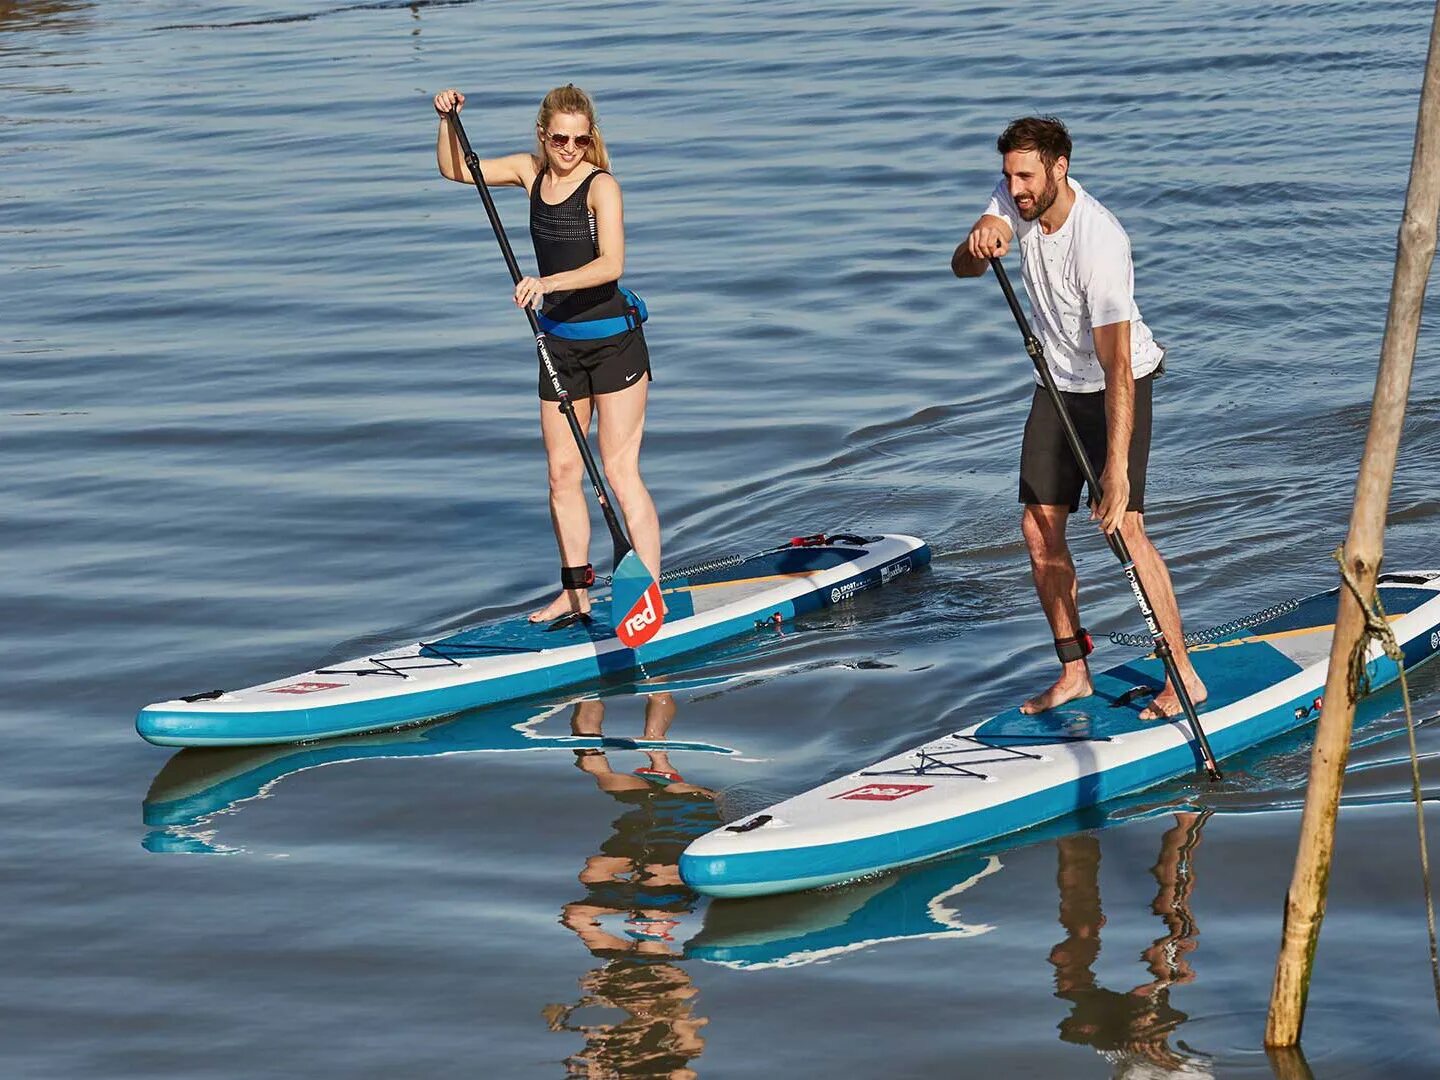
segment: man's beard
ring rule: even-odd
[[[1028,210],[1017,206],[1022,219],[1026,221],[1034,221],[1050,209],[1058,196],[1058,184],[1054,181],[1053,173],[1047,170],[1046,177],[1046,187],[1042,194],[1036,198]]]

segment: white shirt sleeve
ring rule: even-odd
[[[1019,219],[1018,209],[1008,191],[1008,185],[1002,175],[993,190],[982,216],[992,216],[1000,218],[1006,222],[1013,232],[1017,231],[1017,223]]]
[[[1080,273],[1080,283],[1092,328],[1133,320],[1135,309],[1133,290],[1133,267],[1128,237],[1118,225],[1112,228],[1095,228],[1085,244],[1077,246],[1085,254],[1077,267]]]

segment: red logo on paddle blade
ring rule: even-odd
[[[273,693],[296,694],[307,694],[341,687],[347,684],[324,682],[299,682],[273,688],[263,692]]]
[[[928,790],[934,785],[878,784],[869,784],[829,797],[833,799],[859,800],[866,801],[894,801],[924,790]]]
[[[653,580],[617,625],[617,634],[623,644],[630,648],[635,648],[649,641],[660,629],[663,624],[663,604],[659,585]]]

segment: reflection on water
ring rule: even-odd
[[[1210,810],[1176,809],[1159,842],[1159,853],[1150,870],[1158,888],[1148,908],[1162,922],[1163,932],[1139,953],[1145,976],[1123,992],[1104,987],[1096,974],[1106,920],[1100,896],[1101,833],[1061,833],[1056,838],[1059,921],[1066,936],[1049,951],[1056,997],[1071,1004],[1070,1013],[1057,1025],[1062,1042],[1092,1047],[1113,1066],[1113,1077],[1213,1076],[1210,1057],[1185,1046],[1176,1033],[1190,1017],[1170,1002],[1171,988],[1196,981],[1191,959],[1200,932],[1190,908],[1196,881],[1195,857]],[[711,902],[703,929],[686,945],[686,956],[744,970],[788,968],[829,961],[898,941],[977,938],[998,927],[960,917],[960,906],[975,899],[971,890],[1001,870],[1000,855],[981,852],[961,855],[841,887],[755,900]],[[1271,1062],[1280,1076],[1307,1077],[1303,1058],[1281,1060]],[[993,903],[998,895],[990,885],[983,902]]]
[[[670,738],[678,704],[670,691],[643,694],[637,685],[601,698],[573,698],[551,705],[520,705],[478,710],[446,722],[310,745],[183,750],[172,756],[153,781],[144,802],[145,849],[158,853],[239,853],[245,850],[218,839],[218,820],[255,799],[272,795],[280,781],[303,770],[375,759],[475,753],[562,751],[573,755],[574,766],[621,807],[610,838],[586,860],[578,876],[585,895],[564,906],[558,918],[602,964],[580,978],[581,995],[574,1003],[547,1005],[542,1012],[551,1030],[581,1033],[586,1046],[564,1062],[570,1075],[689,1076],[687,1064],[704,1049],[698,1031],[708,1021],[694,1014],[696,989],[678,961],[683,955],[682,921],[695,912],[699,899],[679,878],[678,857],[689,841],[721,824],[713,790],[686,781],[672,755],[691,753],[730,755],[735,751],[715,744]],[[607,702],[643,700],[643,727],[638,735],[611,735],[603,729]],[[723,678],[699,677],[668,681],[676,688],[711,685]],[[617,754],[638,754],[642,763],[631,771],[617,763]],[[564,734],[543,730],[567,711],[570,723]]]
[[[0,32],[51,29],[65,29],[78,28],[85,23],[76,16],[87,13],[95,5],[89,0],[0,0]]]
[[[395,9],[408,10],[417,17],[422,9],[464,6],[475,0],[373,0],[373,2],[349,4],[314,12],[274,15],[263,17],[215,23],[190,23],[168,24],[156,28],[162,30],[228,29],[292,23],[311,22],[325,17],[360,11],[381,11]]]
[[[687,782],[675,769],[666,749],[653,744],[667,738],[677,708],[673,696],[665,692],[646,698],[643,736],[645,764],[631,772],[616,767],[605,747],[574,750],[576,767],[625,809],[613,823],[614,834],[586,861],[578,876],[585,896],[564,905],[559,918],[602,963],[580,979],[581,995],[573,1004],[548,1004],[542,1012],[551,1030],[580,1033],[585,1047],[564,1060],[568,1076],[695,1076],[688,1064],[705,1049],[699,1030],[709,1021],[695,1013],[697,990],[678,960],[682,954],[678,931],[685,916],[692,915],[700,898],[679,879],[678,857],[690,840],[720,824],[714,791]],[[606,703],[598,699],[575,704],[570,728],[575,736],[602,737]]]
[[[842,887],[744,900],[717,900],[707,910],[704,927],[687,945],[686,956],[745,970],[794,967],[832,960],[843,955],[903,940],[969,938],[989,933],[996,927],[963,918],[960,909],[963,894],[1003,867],[998,856],[964,855],[933,862],[900,873],[881,875]]]
[[[1093,970],[1101,950],[1101,929],[1105,924],[1099,889],[1100,842],[1094,835],[1073,835],[1058,840],[1059,920],[1067,936],[1050,951],[1049,959],[1055,970],[1056,996],[1071,1003],[1071,1012],[1059,1025],[1061,1040],[1091,1046],[1114,1064],[1116,1078],[1161,1074],[1212,1076],[1206,1057],[1171,1046],[1170,1037],[1188,1016],[1170,1004],[1169,988],[1193,982],[1196,975],[1189,962],[1199,932],[1188,907],[1195,882],[1193,859],[1208,813],[1176,813],[1176,822],[1162,837],[1159,856],[1151,871],[1159,887],[1150,910],[1163,921],[1165,932],[1140,954],[1150,977],[1123,993],[1101,986]]]
[[[577,713],[589,711],[604,713],[602,701],[569,699],[550,705],[521,704],[478,709],[449,720],[422,726],[303,745],[185,749],[174,755],[154,778],[143,802],[142,818],[150,830],[141,842],[149,852],[228,854],[242,851],[217,840],[217,818],[252,800],[270,795],[281,780],[308,769],[380,758],[428,757],[445,754],[568,751],[603,756],[604,748],[646,751],[652,766],[674,776],[668,753],[734,754],[732,749],[707,742],[669,740],[647,717],[646,734],[639,738],[601,735],[597,721],[592,730],[550,735],[541,728],[573,704]],[[699,686],[721,681],[704,677],[677,681],[672,685]],[[615,695],[636,692],[634,687],[609,692]]]
[[[1298,1046],[1292,1047],[1266,1047],[1265,1052],[1276,1080],[1314,1080],[1314,1076],[1302,1048]]]

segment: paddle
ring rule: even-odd
[[[1154,641],[1154,651],[1161,660],[1179,699],[1204,767],[1213,782],[1222,778],[1190,695],[1180,675],[1170,647],[1154,615],[1153,607],[1139,578],[1125,542],[1118,532],[1104,532],[1107,542],[1121,564],[1148,630]],[[1103,500],[1101,487],[1044,357],[1043,345],[1031,330],[999,257],[990,255],[989,259],[1024,339],[1025,347],[1060,418],[1068,444],[1085,477],[1093,498],[1098,502]]]
[[[559,399],[559,408],[565,416],[582,458],[588,477],[612,539],[614,551],[611,608],[617,635],[626,647],[635,648],[652,639],[664,623],[664,611],[659,584],[635,553],[618,519],[569,395],[561,383],[548,351],[545,338],[533,309],[527,306],[524,310],[534,336],[540,361]],[[452,110],[446,115],[462,149],[463,158],[481,198],[513,281],[518,284],[522,275],[492,197],[484,181],[480,161],[471,146],[457,111]]]

